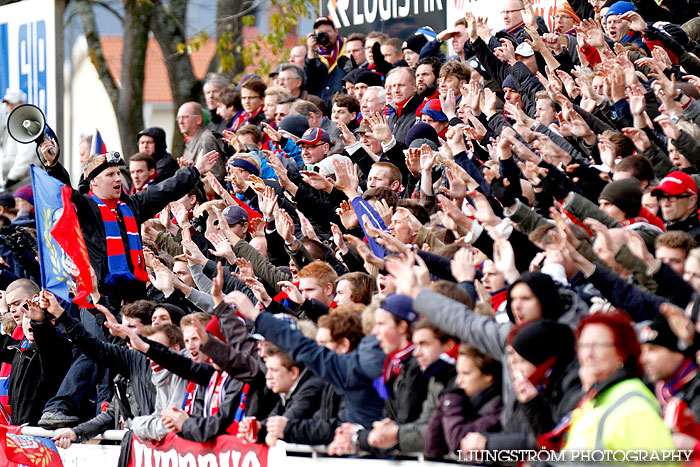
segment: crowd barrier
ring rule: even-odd
[[[295,467],[307,467],[311,465],[345,466],[358,465],[362,467],[388,467],[447,466],[455,463],[447,462],[438,462],[425,460],[421,454],[405,455],[398,459],[363,459],[330,457],[326,455],[325,446],[313,446],[290,444],[280,442],[277,447],[271,449],[268,465],[272,466]],[[111,442],[110,444],[97,444],[92,442],[85,444],[74,444],[68,449],[58,449],[65,467],[117,467],[120,450],[118,443],[123,437],[125,432],[121,430],[109,430],[92,440]],[[37,427],[22,427],[21,434],[31,436],[45,437],[52,438],[55,432]],[[153,465],[144,467],[162,467]],[[467,467],[463,462],[458,464]],[[227,467],[238,467],[231,465]]]

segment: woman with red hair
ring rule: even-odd
[[[574,410],[558,427],[561,431],[562,425],[567,425],[565,450],[607,450],[618,451],[641,450],[649,452],[674,449],[669,429],[664,426],[659,405],[655,397],[639,378],[643,372],[639,360],[641,349],[630,318],[626,313],[617,311],[610,313],[598,313],[588,316],[581,321],[576,332],[576,350],[580,366],[579,375],[585,395]],[[620,459],[609,459],[603,463],[619,463]]]

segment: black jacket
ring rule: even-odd
[[[346,421],[343,414],[344,408],[344,399],[342,395],[336,393],[332,385],[328,384],[324,387],[321,397],[321,406],[311,418],[289,420],[284,431],[284,440],[289,443],[313,445],[326,445],[333,441],[336,428]]]
[[[107,287],[103,282],[108,273],[108,261],[104,225],[98,206],[88,194],[89,188],[87,182],[81,182],[79,191],[74,190],[71,199],[75,206],[83,235],[87,248],[91,264],[97,274],[100,290],[107,295],[115,294],[130,297],[140,293],[139,299],[145,297],[145,286],[140,282],[136,288],[133,280],[118,287]],[[188,193],[199,181],[200,173],[195,167],[185,167],[177,172],[174,177],[152,186],[147,190],[129,196],[123,193],[120,200],[128,205],[132,212],[138,227],[147,220],[152,218],[170,202],[175,201]],[[46,169],[49,175],[70,186],[70,178],[64,167],[58,163]],[[126,228],[120,218],[119,227],[126,251],[129,251]],[[132,272],[131,256],[127,253],[126,259]]]
[[[416,94],[405,104],[399,116],[395,103],[390,105],[395,111],[388,117],[387,122],[390,129],[397,142],[404,144],[408,131],[414,126],[418,120],[416,116],[416,111],[423,101],[421,97]]]
[[[399,375],[391,378],[385,383],[389,396],[385,403],[383,415],[401,425],[416,420],[421,413],[423,403],[427,396],[429,378],[423,374],[418,363],[412,355],[408,354],[402,361],[403,367]],[[376,449],[369,445],[368,438],[370,430],[364,429],[359,432],[359,447],[366,451],[378,453]]]
[[[678,230],[686,232],[698,242],[700,241],[700,220],[697,213],[690,214],[690,216],[683,220],[671,223],[666,223],[666,230],[669,231]]]
[[[117,388],[117,393],[109,410],[75,428],[76,434],[82,437],[89,438],[101,433],[107,429],[114,427],[117,416],[117,410],[127,418],[135,416],[152,414],[154,410],[156,390],[152,383],[150,362],[144,355],[137,351],[102,341],[87,331],[80,322],[65,311],[57,321],[73,344],[77,347],[91,360],[118,373],[115,383]]]
[[[12,409],[12,421],[15,426],[27,423],[34,426],[38,423],[47,401],[54,396],[70,366],[72,358],[71,347],[70,343],[58,335],[54,326],[48,319],[40,323],[32,321],[31,325],[36,342],[30,344],[28,348],[21,350],[22,341],[13,339],[9,336],[5,335],[0,336],[0,361],[13,364],[9,379],[9,402]]]
[[[283,405],[282,398],[267,416],[283,416],[290,420],[310,418],[318,409],[320,405],[322,393],[327,383],[315,375],[308,369],[304,368],[299,376],[298,381],[296,386]],[[264,420],[258,434],[258,443],[264,443],[267,432]]]

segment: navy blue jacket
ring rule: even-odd
[[[345,396],[345,414],[348,422],[361,424],[366,427],[371,427],[372,422],[381,419],[384,402],[377,393],[372,382],[381,376],[384,362],[386,357],[374,336],[368,336],[362,339],[357,349],[345,355],[339,355],[332,351],[316,344],[314,340],[304,337],[299,330],[293,329],[268,313],[262,312],[255,322],[257,332],[290,355],[294,361],[304,363],[314,374],[333,385],[337,393]]]

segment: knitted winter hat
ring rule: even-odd
[[[414,52],[419,54],[424,45],[428,42],[427,38],[422,34],[420,35],[414,35],[410,37],[404,41],[402,46],[402,50],[406,49],[410,49]]]
[[[553,357],[560,357],[564,361],[570,361],[574,355],[574,338],[572,330],[567,326],[554,321],[544,320],[539,320],[527,323],[518,329],[512,341],[511,345],[518,354],[533,365],[538,366]]]
[[[609,16],[613,15],[620,16],[628,12],[633,11],[637,11],[633,3],[628,1],[618,1],[611,6],[608,11],[605,18],[607,22]]]
[[[431,141],[437,145],[439,144],[438,136],[436,130],[430,125],[424,122],[419,122],[412,127],[408,132],[406,136],[405,141],[406,145],[410,146],[412,141],[419,139],[426,139]]]
[[[555,12],[555,15],[560,14],[566,14],[574,20],[575,24],[580,24],[581,20],[568,2],[565,2],[559,6]]]
[[[639,213],[641,209],[642,191],[638,181],[634,178],[629,178],[612,182],[605,186],[600,194],[599,199],[608,201],[623,211],[628,219],[636,217]]]

